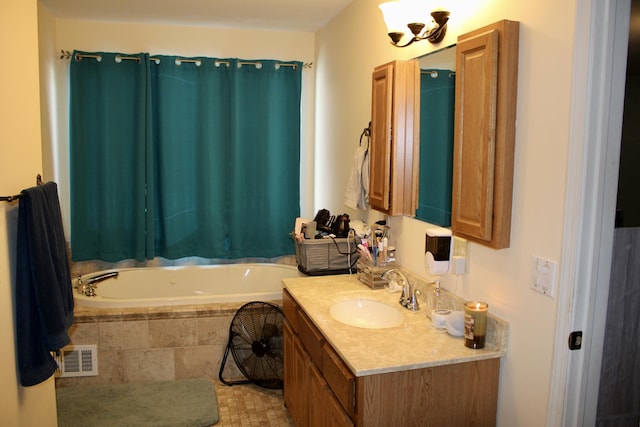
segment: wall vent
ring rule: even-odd
[[[97,345],[69,345],[60,350],[57,354],[53,351],[52,355],[56,360],[58,367],[56,374],[57,377],[69,377],[98,376],[97,355]]]

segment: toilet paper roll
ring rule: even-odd
[[[445,309],[434,309],[431,313],[432,326],[437,329],[440,329],[444,331],[446,327],[446,321],[447,317],[451,314],[451,310]]]

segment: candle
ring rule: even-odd
[[[484,348],[487,326],[487,320],[488,304],[483,302],[474,301],[465,303],[464,312],[465,310],[465,330],[464,334],[465,338],[465,346],[470,348],[477,349]]]

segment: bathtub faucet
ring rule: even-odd
[[[109,272],[94,276],[86,280],[86,282],[82,280],[82,276],[78,276],[76,289],[82,294],[90,297],[95,296],[95,289],[98,283],[113,277],[118,277],[119,272],[115,271],[116,272]]]

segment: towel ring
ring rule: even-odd
[[[367,138],[367,150],[369,147],[369,138],[371,134],[371,129],[370,131],[371,126],[371,122],[369,122],[369,126],[363,130],[363,131],[360,137],[359,146],[362,146],[362,139],[365,135]]]

